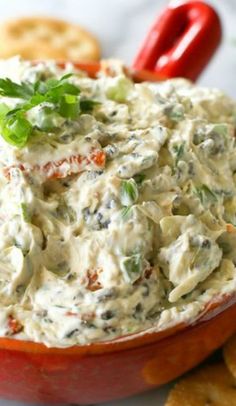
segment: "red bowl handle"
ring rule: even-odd
[[[208,63],[220,43],[222,35],[221,23],[218,15],[212,7],[201,1],[172,1],[166,9],[158,17],[147,36],[133,64],[134,70],[148,70],[153,71],[162,76],[167,78],[176,77],[184,77],[195,81],[199,75]]]

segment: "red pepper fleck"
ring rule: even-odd
[[[64,314],[66,314],[66,316],[77,316],[77,313],[71,312],[72,311],[68,311]]]
[[[18,333],[22,331],[23,329],[23,328],[22,324],[11,315],[8,317],[8,321],[9,335],[13,335]]]
[[[91,155],[90,160],[96,164],[97,166],[102,167],[104,166],[105,162],[106,155],[105,154],[103,151],[96,151]]]
[[[98,281],[99,274],[99,270],[93,269],[94,270],[89,270],[87,271],[87,275],[88,281],[87,288],[92,291],[95,291],[102,288],[102,286],[99,280]]]

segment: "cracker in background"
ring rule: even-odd
[[[16,55],[20,55],[25,59],[33,60],[36,59],[47,59],[81,61],[92,61],[100,59],[100,47],[96,38],[78,25],[68,23],[64,21],[42,17],[29,17],[8,21],[0,25],[0,58],[7,58]]]
[[[167,400],[165,406],[236,406],[236,381],[223,363],[218,363],[203,367],[188,375],[181,379],[170,392]]]
[[[223,350],[224,359],[227,366],[230,371],[235,378],[236,378],[236,336],[233,336],[232,338],[228,340],[228,342],[224,345]]]

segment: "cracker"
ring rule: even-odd
[[[77,25],[54,19],[42,17],[30,17],[28,18],[22,18],[6,22],[0,25],[0,58],[7,58],[16,55],[20,55],[25,59],[48,59],[78,61],[98,60],[100,57],[100,47],[97,39],[84,29]]]
[[[181,379],[171,391],[166,402],[165,406],[231,406],[236,405],[236,381],[223,363],[214,364],[201,368]]]
[[[224,346],[223,351],[224,359],[227,366],[230,371],[235,378],[236,378],[236,335],[227,341],[227,342]]]

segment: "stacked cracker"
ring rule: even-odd
[[[94,61],[100,59],[100,47],[96,38],[86,30],[77,25],[54,19],[42,17],[30,17],[28,18],[22,18],[6,22],[0,25],[0,58],[7,58],[15,55],[19,55],[26,59],[32,60],[43,59],[65,60],[74,61]]]
[[[225,363],[223,362],[202,367],[187,375],[179,381],[171,391],[166,402],[165,406],[236,406],[236,336],[235,336],[229,340],[224,347],[223,351]]]

